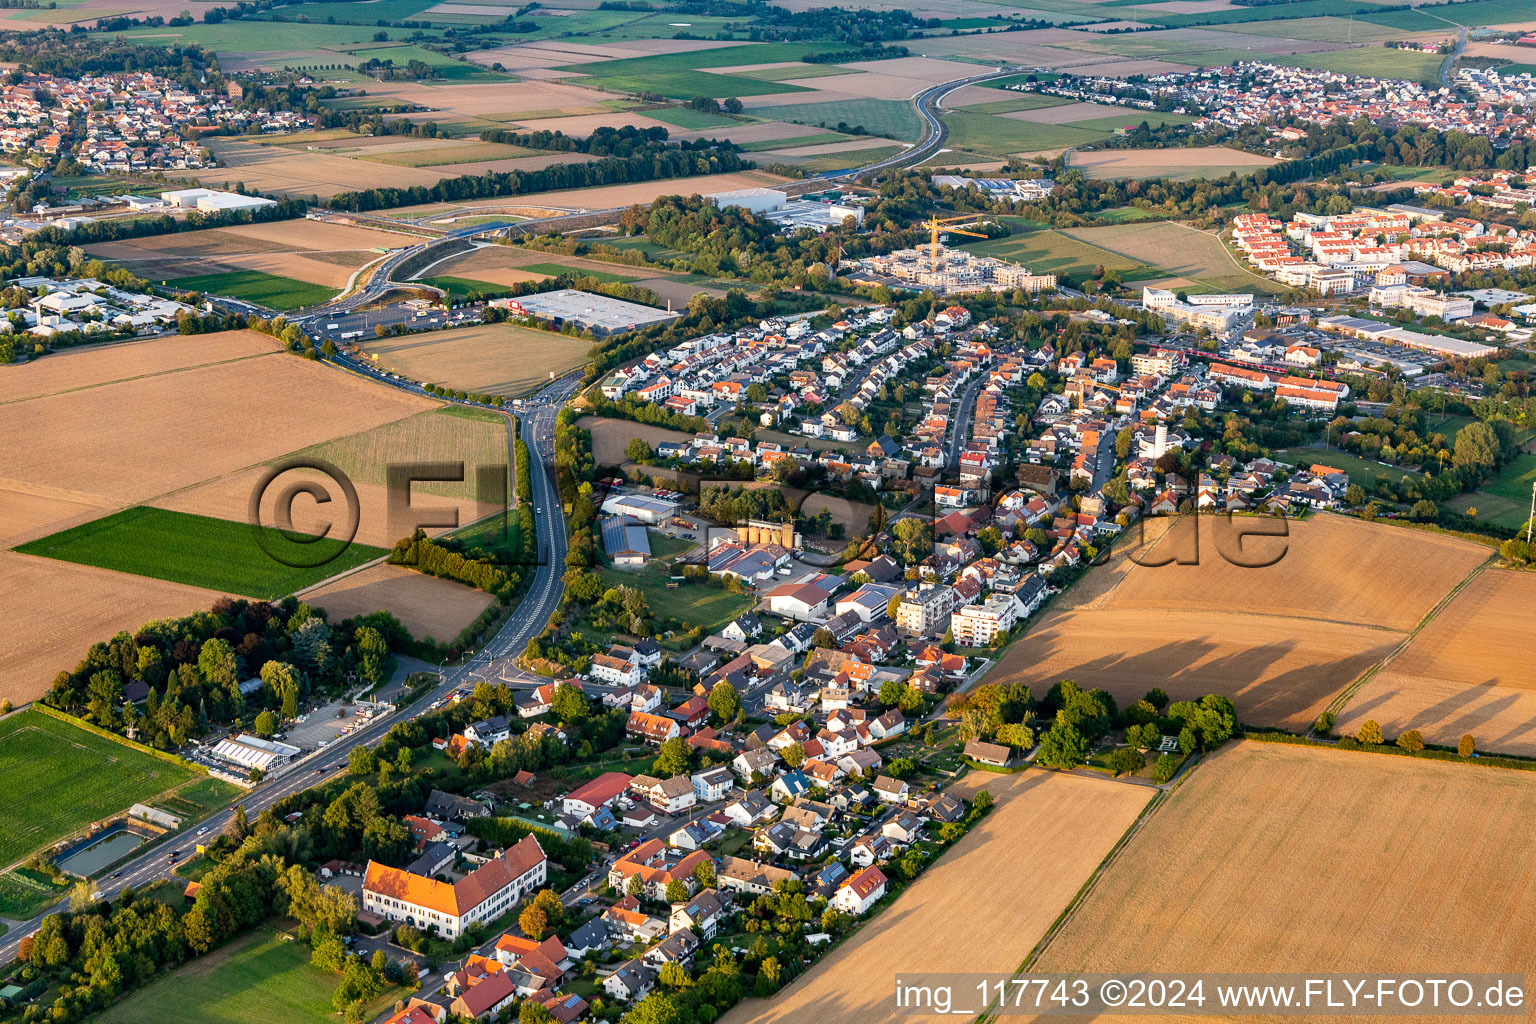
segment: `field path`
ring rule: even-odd
[[[1329,702],[1324,710],[1337,716],[1362,687],[1403,653],[1427,626],[1443,612],[1473,581],[1493,564],[1496,552],[1490,551],[1488,557],[1471,571],[1445,594],[1441,599],[1403,638],[1385,657],[1362,673]]]

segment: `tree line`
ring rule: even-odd
[[[363,211],[437,202],[451,202],[616,184],[735,172],[756,166],[735,152],[701,140],[641,150],[628,157],[609,157],[585,163],[558,164],[536,170],[497,172],[445,179],[431,186],[379,187],[340,193],[330,200],[330,206],[338,210]]]

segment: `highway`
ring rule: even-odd
[[[537,464],[532,473],[532,495],[540,555],[529,590],[496,635],[462,665],[444,672],[441,682],[403,714],[389,715],[302,758],[286,772],[257,786],[239,802],[250,819],[279,801],[344,773],[351,748],[378,742],[395,723],[423,713],[431,703],[463,684],[490,677],[497,660],[518,655],[529,640],[543,629],[561,597],[567,534],[553,474],[554,429],[559,410],[580,387],[580,372],[562,377],[522,404],[518,412],[522,436]],[[233,805],[207,818],[196,833],[177,836],[120,865],[112,877],[99,879],[96,886],[108,900],[130,885],[139,889],[171,876],[177,863],[186,858],[198,842],[216,837],[233,817]],[[13,923],[0,941],[0,962],[7,962],[16,955],[20,941],[38,928],[51,909],[26,921]],[[411,382],[393,381],[354,364],[349,367],[379,378],[391,387],[419,391]],[[173,849],[181,852],[177,862],[167,859]]]

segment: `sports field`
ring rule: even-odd
[[[1270,972],[1529,972],[1536,968],[1536,874],[1529,870],[1527,823],[1536,809],[1536,774],[1405,758],[1241,741],[1212,754],[1151,816],[1111,864],[1036,963],[1030,973],[1093,971]],[[1312,1013],[1308,1020],[1350,1020]]]
[[[309,947],[267,927],[259,927],[220,948],[171,972],[96,1016],[102,1024],[270,1024],[276,1020],[291,1024],[334,1024],[339,1019],[330,1002],[340,978],[309,965]],[[400,993],[390,990],[365,1009],[364,1020],[369,1020],[392,1005]]]
[[[1321,465],[1345,471],[1351,482],[1369,488],[1376,479],[1386,479],[1395,484],[1405,477],[1417,476],[1413,472],[1362,458],[1348,453],[1320,447],[1301,447],[1276,451],[1275,459],[1304,469],[1312,465]]]
[[[0,722],[0,778],[4,778],[7,798],[0,802],[0,865],[9,865],[87,825],[175,787],[194,777],[192,771],[30,710],[16,714]]]
[[[1149,789],[1060,774],[1029,771],[1011,775],[971,772],[953,791],[968,798],[983,787],[995,797],[995,809],[882,913],[827,958],[770,1000],[748,999],[723,1018],[724,1024],[817,1024],[828,1020],[862,1024],[904,1019],[893,1008],[889,981],[894,975],[920,985],[926,973],[1012,973],[1153,796]],[[978,889],[986,889],[986,899],[975,899]]]
[[[140,505],[23,545],[19,552],[261,599],[275,599],[387,553],[358,543],[347,547],[329,537],[312,543],[294,541],[277,529]],[[292,567],[283,561],[318,561],[316,568]]]
[[[1242,722],[1303,729],[1350,682],[1402,644],[1423,616],[1488,557],[1487,547],[1431,534],[1413,534],[1414,560],[1402,560],[1402,530],[1323,514],[1301,522],[1235,517],[1230,527],[1217,516],[1148,521],[1144,540],[1134,527],[1117,545],[1107,565],[1093,570],[1009,649],[992,679],[1023,681],[1038,693],[1063,678],[1105,688],[1124,703],[1157,685],[1178,701],[1217,691],[1233,698]],[[1236,532],[1283,529],[1287,535],[1238,537]],[[1191,564],[1157,564],[1178,557]]]
[[[258,271],[234,271],[173,279],[175,286],[185,290],[241,299],[281,311],[287,311],[327,302],[335,293],[332,288]]]

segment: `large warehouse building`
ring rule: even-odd
[[[492,304],[506,308],[514,316],[535,318],[549,321],[560,327],[570,324],[599,337],[628,331],[681,317],[679,313],[572,289],[562,289],[554,291],[533,294],[517,298],[494,300]]]

